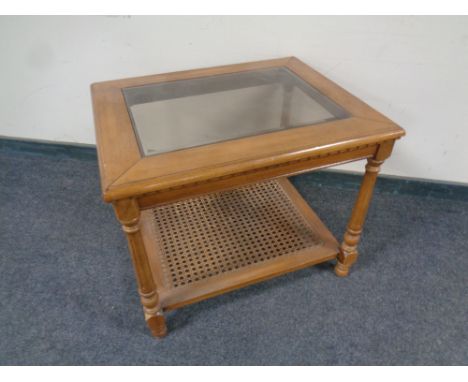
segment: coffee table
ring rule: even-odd
[[[154,336],[161,337],[167,333],[164,312],[314,264],[336,259],[335,274],[345,277],[358,256],[357,247],[378,172],[384,160],[390,156],[395,140],[404,135],[404,130],[369,106],[294,57],[96,83],[91,85],[103,199],[112,204],[128,240],[146,321]],[[364,177],[342,242],[340,245],[287,179],[287,176],[360,159],[367,159]]]

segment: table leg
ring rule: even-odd
[[[144,312],[146,321],[153,335],[157,337],[162,337],[166,335],[167,331],[165,320],[159,305],[159,300],[156,285],[153,279],[143,240],[140,229],[140,212],[139,207],[135,199],[124,199],[113,203],[115,212],[118,219],[122,225],[122,229],[126,234],[136,275],[140,297]]]
[[[347,276],[351,267],[356,261],[358,257],[358,252],[357,248],[368,209],[372,196],[377,176],[381,166],[386,158],[390,155],[393,147],[394,141],[387,141],[380,145],[374,157],[367,160],[366,171],[361,184],[358,196],[356,201],[341,245],[337,263],[335,267],[335,271],[336,275],[343,277]]]

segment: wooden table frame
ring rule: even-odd
[[[379,169],[383,163],[391,154],[395,140],[403,136],[404,130],[369,106],[294,57],[280,59],[194,70],[112,81],[98,83],[91,85],[101,180],[104,201],[113,203],[116,215],[127,237],[137,278],[139,291],[146,319],[153,335],[160,337],[166,334],[166,325],[156,283],[153,276],[141,227],[142,210],[157,205],[179,201],[199,195],[226,190],[275,178],[279,178],[355,160],[367,159],[366,172],[342,242],[336,254],[337,260],[335,271],[338,276],[346,276],[358,256],[357,247]],[[146,157],[141,154],[122,92],[123,88],[155,83],[284,66],[350,113],[348,118],[176,151]],[[220,291],[187,302],[193,302],[225,291]]]

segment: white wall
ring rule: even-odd
[[[69,142],[95,143],[89,87],[92,82],[125,77],[295,55],[315,68],[407,129],[407,136],[397,144],[393,157],[384,165],[383,173],[468,183],[468,17],[0,17],[0,135],[16,137]],[[345,165],[345,169],[362,169],[361,163]]]

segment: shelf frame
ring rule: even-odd
[[[320,263],[335,259],[339,252],[339,245],[337,241],[315,213],[287,178],[283,178],[270,182],[276,182],[288,197],[291,203],[291,208],[295,209],[304,220],[312,233],[320,238],[321,243],[285,256],[281,256],[210,277],[196,282],[172,288],[165,280],[162,270],[166,268],[163,254],[158,244],[158,237],[154,234],[153,209],[147,209],[142,212],[141,224],[143,238],[159,296],[160,306],[164,311],[168,311],[231,291],[281,275]],[[260,226],[257,232],[262,233]]]

